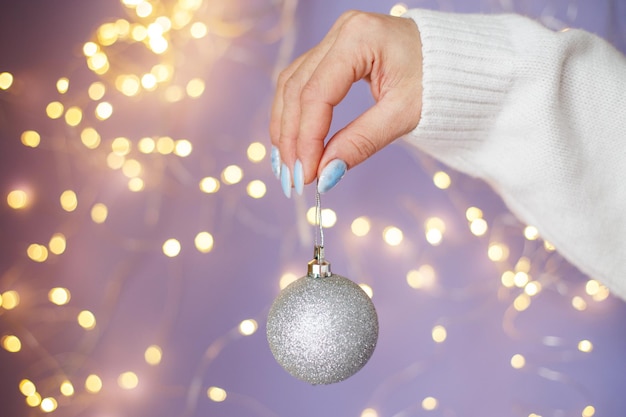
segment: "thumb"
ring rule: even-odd
[[[329,141],[326,146],[318,167],[318,175],[320,183],[320,192],[328,191],[339,181],[345,172],[337,178],[330,178],[328,170],[324,172],[331,162],[337,160],[345,162],[345,169],[350,169],[364,161],[386,146],[415,128],[419,120],[421,112],[421,96],[400,98],[389,94],[334,135]],[[337,176],[336,163],[332,163],[332,167]]]

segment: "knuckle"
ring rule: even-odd
[[[372,156],[378,151],[378,147],[376,143],[368,137],[358,133],[354,133],[348,140],[348,144],[350,144],[356,154],[359,156],[360,160],[365,160]]]
[[[350,11],[352,12],[347,12],[347,14],[344,21],[343,28],[349,32],[370,32],[379,25],[380,21],[380,17],[375,14],[358,11]]]

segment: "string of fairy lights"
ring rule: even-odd
[[[122,182],[129,193],[139,193],[160,188],[171,164],[183,164],[194,151],[194,138],[172,137],[168,134],[139,136],[110,135],[108,122],[119,111],[128,111],[137,99],[153,100],[163,107],[188,100],[192,101],[206,94],[206,81],[197,69],[215,66],[227,53],[232,41],[254,31],[254,17],[230,20],[226,2],[206,2],[202,0],[151,1],[145,0],[120,0],[129,16],[99,25],[91,39],[82,45],[84,65],[76,76],[89,72],[94,80],[84,89],[73,89],[73,76],[63,77],[56,81],[56,97],[43,106],[45,115],[65,137],[61,141],[35,127],[23,131],[19,139],[24,147],[71,154],[75,164],[89,164]],[[584,312],[594,304],[610,299],[608,289],[592,278],[583,286],[570,284],[560,276],[560,258],[551,244],[543,239],[532,225],[510,225],[504,216],[489,220],[480,208],[456,200],[458,212],[479,245],[485,245],[485,255],[501,273],[493,296],[509,305],[502,322],[504,330],[513,340],[521,335],[515,324],[516,318],[528,311],[541,293],[550,289],[569,299],[573,310]],[[48,372],[25,374],[17,388],[34,415],[53,413],[73,416],[97,401],[109,383],[124,391],[136,390],[142,383],[140,368],[159,366],[165,353],[159,344],[148,344],[138,369],[123,370],[113,382],[94,371],[70,373],[66,364],[54,361],[52,377]],[[442,217],[428,216],[421,226],[423,236],[407,236],[401,228],[381,219],[360,215],[347,221],[351,238],[369,240],[396,248],[416,239],[434,248],[445,247],[450,226]],[[223,387],[202,385],[207,367],[235,340],[256,334],[262,314],[235,324],[231,330],[207,346],[201,363],[185,392],[186,408],[181,415],[192,416],[202,398],[218,403],[228,400],[232,394]],[[250,199],[263,199],[268,187],[261,179],[246,179],[243,166],[227,162],[217,173],[193,179],[197,193],[218,194],[224,188],[247,181],[245,192]],[[91,223],[105,226],[113,211],[108,202],[85,190],[67,188],[61,192],[55,205],[69,217],[87,213]],[[86,338],[92,337],[104,324],[92,310],[72,307],[72,288],[53,286],[47,290],[45,303],[69,316],[83,329]],[[71,234],[60,227],[52,235],[27,245],[17,263],[30,262],[44,265],[72,251]],[[23,295],[6,272],[0,279],[0,318],[9,321],[28,314],[21,301]],[[0,347],[14,355],[29,349],[41,360],[54,356],[38,350],[33,336],[25,326],[13,326],[14,332],[0,335]],[[406,287],[424,294],[433,293],[438,284],[438,273],[436,264],[425,262],[405,272]],[[168,258],[178,258],[191,243],[171,236],[162,242],[133,241],[128,252],[159,253]],[[512,370],[533,372],[541,377],[568,383],[565,376],[540,364],[533,363],[521,351],[509,357]],[[295,0],[271,3],[281,37],[291,42],[288,32],[294,29]],[[16,212],[29,210],[34,204],[44,204],[27,185],[5,192],[7,206]],[[421,411],[446,410],[450,407],[433,394],[424,396],[408,408],[397,412],[394,417],[415,415]],[[574,349],[582,354],[591,354],[595,345],[588,338],[574,341],[544,336],[537,341],[546,346]],[[383,417],[377,409],[386,399],[384,392],[392,388],[396,380],[390,377],[383,381],[359,417]],[[455,193],[455,174],[426,163],[435,187],[447,193]],[[210,254],[219,239],[209,230],[199,230],[193,240],[193,246],[200,254]],[[267,163],[267,146],[259,140],[246,145],[245,153],[249,164]],[[440,321],[432,326],[430,337],[436,345],[445,345],[450,328]],[[0,94],[10,91],[21,75],[2,72],[0,76]],[[338,222],[337,213],[328,207],[321,212],[323,228],[334,228]],[[283,289],[300,276],[300,271],[287,271],[279,278],[278,287]],[[418,362],[402,370],[408,380],[418,377],[424,365]],[[590,399],[588,404],[575,412],[583,417],[594,416],[595,408]],[[314,205],[303,213],[310,225],[316,224]],[[359,284],[373,298],[377,282]],[[397,3],[389,13],[400,16],[408,6]],[[196,60],[192,66],[181,57],[183,49]],[[524,409],[526,417],[541,417],[538,410]],[[569,6],[567,13],[571,21],[577,10]],[[138,54],[139,59],[122,59],[126,54]],[[286,65],[279,58],[276,68]]]

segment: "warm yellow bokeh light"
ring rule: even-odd
[[[527,310],[531,303],[531,297],[526,293],[522,293],[515,298],[513,302],[513,306],[516,311],[521,312]]]
[[[30,259],[36,262],[45,262],[48,257],[48,250],[46,246],[34,243],[27,248],[27,254]]]
[[[193,149],[192,143],[188,140],[184,139],[180,139],[182,140],[177,140],[175,143],[174,154],[180,157],[186,157],[190,155]]]
[[[383,231],[383,238],[386,243],[391,246],[398,246],[403,240],[403,231],[398,228],[394,226],[387,226]]]
[[[207,393],[208,398],[215,402],[222,402],[226,400],[227,396],[227,392],[223,389],[218,387],[213,386],[208,388]]]
[[[254,334],[258,328],[258,323],[253,319],[247,319],[242,321],[239,325],[238,329],[240,334],[247,336]]]
[[[141,78],[141,86],[145,89],[149,91],[150,91],[154,90],[157,86],[157,79],[155,75],[151,73],[145,73]]]
[[[290,272],[285,272],[281,277],[279,283],[279,287],[281,290],[285,288],[290,284],[295,281],[299,278],[295,274]]]
[[[12,353],[15,353],[20,351],[22,346],[20,340],[17,336],[13,335],[5,335],[0,339],[0,343],[5,350]]]
[[[424,398],[422,402],[422,408],[427,411],[431,411],[436,409],[438,406],[438,400],[435,398],[431,396]]]
[[[94,128],[88,127],[81,131],[81,141],[86,148],[91,149],[96,149],[100,145],[101,139],[100,135]]]
[[[526,272],[520,271],[515,273],[514,278],[514,283],[516,287],[522,288],[530,281],[530,277],[529,276]]]
[[[198,233],[194,239],[194,243],[197,250],[202,253],[209,253],[213,249],[214,243],[214,237],[208,232],[204,231]]]
[[[123,389],[128,390],[134,389],[138,386],[139,382],[138,376],[132,371],[128,371],[119,375],[117,379],[118,386]]]
[[[235,184],[241,181],[243,177],[243,171],[239,166],[235,165],[230,165],[225,168],[222,173],[222,179],[224,183],[229,184]]]
[[[87,310],[83,310],[78,314],[77,319],[78,324],[83,328],[87,330],[91,330],[95,328],[96,326],[96,320],[95,315],[91,312]]]
[[[110,118],[113,113],[113,107],[111,103],[107,102],[100,102],[96,107],[95,111],[95,115],[97,119],[101,120],[105,120],[109,118]]]
[[[131,148],[131,144],[130,140],[124,137],[116,137],[111,143],[111,148],[114,153],[120,155],[124,156],[130,153]]]
[[[171,137],[167,136],[162,136],[157,139],[156,144],[156,148],[157,152],[163,155],[167,155],[172,153],[174,151],[175,147],[175,143],[173,139]]]
[[[28,406],[33,407],[38,407],[41,403],[41,395],[37,392],[35,392],[35,393],[26,397],[26,402]]]
[[[36,388],[35,384],[31,381],[27,379],[24,379],[20,381],[19,385],[19,389],[22,394],[27,397],[32,395],[36,392]]]
[[[89,86],[88,91],[88,95],[92,101],[97,101],[101,99],[102,99],[105,94],[106,90],[106,89],[105,85],[101,82],[94,82]]]
[[[427,242],[433,246],[437,246],[441,243],[443,239],[443,235],[446,229],[445,222],[441,218],[435,217],[431,217],[426,220],[424,227],[425,227],[425,235]]]
[[[392,7],[390,11],[390,15],[393,16],[399,17],[403,15],[408,9],[407,5],[406,5],[402,3],[397,3]]]
[[[205,83],[202,79],[196,78],[189,81],[186,87],[186,91],[188,96],[194,98],[196,98],[200,96],[204,93],[205,87]]]
[[[129,178],[133,178],[139,176],[142,172],[142,166],[140,162],[134,159],[129,159],[124,162],[122,167],[122,171],[125,176]]]
[[[515,369],[520,369],[524,367],[526,363],[525,357],[523,355],[519,354],[514,354],[516,355],[513,355],[510,361],[511,366]]]
[[[373,298],[374,293],[373,292],[373,288],[369,285],[364,283],[360,283],[362,284],[359,284],[360,288],[367,294],[370,299]]]
[[[46,107],[46,115],[51,119],[56,119],[60,118],[63,114],[64,110],[64,108],[63,104],[57,101],[54,101],[49,103]]]
[[[41,138],[38,132],[32,130],[28,130],[23,132],[21,136],[21,140],[22,144],[28,147],[36,148],[40,144]]]
[[[171,257],[175,257],[180,253],[181,249],[181,245],[179,241],[173,238],[172,238],[165,241],[162,247],[163,252],[166,256]]]
[[[529,225],[524,228],[524,237],[528,240],[535,240],[539,238],[539,232],[537,228]]]
[[[485,235],[488,230],[488,226],[487,222],[483,219],[482,218],[478,218],[470,222],[470,230],[473,235],[477,236],[481,236]]]
[[[445,172],[443,171],[437,171],[433,176],[433,182],[436,187],[440,189],[446,189],[450,187],[451,183],[451,179],[449,175]]]
[[[130,97],[135,96],[139,93],[141,85],[140,80],[136,75],[133,74],[129,75],[121,75],[116,78],[115,85],[118,90],[123,94]]]
[[[605,300],[609,297],[610,293],[609,289],[605,286],[601,285],[596,293],[592,295],[593,300],[597,302],[600,302]]]
[[[336,224],[337,220],[337,216],[335,212],[331,209],[322,209],[320,214],[321,218],[322,227],[327,228],[331,228]],[[307,221],[312,225],[317,225],[318,223],[316,216],[317,212],[316,207],[310,207],[306,214]]]
[[[487,254],[490,260],[494,262],[500,262],[504,261],[508,259],[509,253],[509,249],[507,245],[503,243],[497,242],[493,242],[489,245]]]
[[[247,151],[247,155],[248,159],[252,162],[258,162],[262,161],[265,157],[267,152],[265,147],[262,143],[258,142],[253,142],[248,146]]]
[[[507,288],[511,288],[515,286],[514,277],[515,279],[515,272],[511,271],[512,270],[508,270],[504,272],[503,272],[501,276],[501,282],[503,286]]]
[[[587,309],[587,304],[585,300],[582,297],[578,296],[574,296],[572,299],[572,305],[575,309],[579,311],[583,311]]]
[[[138,17],[144,18],[149,16],[152,14],[153,8],[152,4],[147,1],[143,0],[145,1],[140,1],[137,5],[135,9],[135,11]]]
[[[252,180],[247,186],[247,192],[250,197],[257,199],[262,198],[266,193],[266,185],[260,180]]]
[[[219,180],[213,177],[206,177],[201,180],[199,185],[201,190],[206,193],[214,193],[218,191],[220,187],[220,183]]]
[[[65,77],[61,77],[63,78],[58,79],[56,85],[57,91],[61,94],[65,94],[69,89],[69,79]]]
[[[406,278],[407,282],[409,286],[415,289],[420,289],[424,288],[426,289],[434,287],[436,280],[436,273],[433,267],[428,264],[424,264],[416,270],[411,270],[407,273]]]
[[[165,91],[164,96],[166,101],[170,103],[175,103],[181,101],[184,96],[184,91],[180,86],[174,85],[169,85]]]
[[[20,303],[20,297],[18,292],[14,290],[9,290],[1,294],[2,306],[5,310],[11,310],[17,307]]]
[[[582,417],[593,417],[595,414],[595,409],[593,406],[589,405],[583,409],[582,414],[581,412]]]
[[[481,209],[471,206],[473,207],[469,207],[466,211],[466,219],[470,222],[483,217],[483,213]]]
[[[0,89],[5,90],[9,89],[13,83],[14,78],[12,74],[8,72],[3,72],[1,73],[0,74]]]
[[[100,44],[104,46],[109,46],[113,44],[117,41],[118,37],[118,32],[115,23],[104,23],[98,28],[97,33],[97,37]]]
[[[60,202],[61,206],[65,211],[70,212],[74,211],[78,205],[78,201],[76,193],[72,190],[65,190],[60,197]]]
[[[194,22],[190,27],[190,33],[193,38],[198,39],[202,38],[206,36],[208,32],[208,28],[207,27],[204,23],[200,22]]]
[[[161,54],[165,52],[168,48],[169,44],[167,40],[161,36],[155,36],[153,37],[149,37],[148,45],[153,52],[157,54]]]
[[[90,42],[86,42],[83,46],[83,53],[86,57],[90,57],[96,54],[99,50],[99,46],[94,42],[88,41]]]
[[[106,205],[102,203],[97,203],[92,206],[91,213],[91,218],[94,223],[100,224],[105,222],[107,218],[108,214],[108,209]]]
[[[360,416],[361,417],[379,417],[377,412],[375,409],[371,408],[367,408],[363,410]]]
[[[86,378],[85,383],[85,388],[87,392],[92,393],[97,393],[102,390],[102,386],[103,386],[101,378],[97,375],[95,374],[91,374]]]
[[[556,249],[554,245],[548,241],[544,241],[544,247],[546,251],[551,252],[555,251]]]
[[[600,290],[600,283],[596,280],[592,279],[588,281],[587,282],[585,286],[585,290],[588,295],[593,296],[597,294]]]
[[[134,177],[129,179],[128,184],[128,189],[132,192],[138,192],[142,191],[145,187],[145,183],[144,183],[143,179],[142,179],[138,177]]]
[[[150,73],[154,75],[158,82],[164,82],[169,81],[172,77],[174,73],[174,68],[167,64],[157,64],[152,67]]]
[[[140,152],[145,154],[149,154],[155,151],[156,147],[156,143],[154,139],[150,137],[145,137],[141,139],[140,139],[137,145],[138,148]]]
[[[48,413],[52,412],[57,409],[58,405],[57,400],[52,397],[46,397],[41,400],[41,402],[40,407],[43,412]]]
[[[527,284],[524,288],[525,293],[529,295],[530,296],[534,296],[540,293],[542,289],[542,284],[538,281],[532,281]]]
[[[65,114],[65,122],[70,126],[77,126],[82,120],[83,115],[82,110],[78,107],[75,106],[68,108]]]
[[[20,189],[16,189],[9,192],[7,196],[7,203],[10,208],[17,210],[22,209],[28,206],[29,202],[29,198],[28,193],[24,190]]]
[[[99,51],[87,58],[87,64],[90,69],[97,74],[102,75],[109,71],[110,66],[107,55],[101,51]]]
[[[447,337],[447,331],[445,327],[441,325],[437,325],[433,327],[431,334],[433,340],[437,343],[441,343],[445,341]]]
[[[56,255],[59,255],[65,252],[67,245],[66,237],[61,233],[55,233],[51,238],[48,245],[50,252]]]
[[[354,235],[360,237],[366,236],[369,232],[371,227],[371,223],[368,217],[362,216],[355,219],[351,224],[351,230]]]
[[[578,344],[578,350],[582,352],[587,353],[591,352],[593,349],[593,344],[588,340],[581,340]]]
[[[49,301],[55,304],[60,306],[65,305],[70,301],[71,297],[70,291],[66,288],[60,287],[56,287],[51,289],[48,293],[48,297]]]
[[[74,395],[75,391],[73,384],[68,380],[66,380],[61,383],[60,388],[60,393],[64,396],[68,397]]]
[[[150,365],[155,366],[161,363],[162,357],[162,349],[157,345],[150,345],[144,353],[144,358],[146,362]]]

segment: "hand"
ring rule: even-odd
[[[326,192],[335,185],[347,170],[362,162],[399,137],[413,130],[420,120],[422,93],[422,63],[421,40],[417,26],[412,19],[352,11],[342,14],[321,43],[298,58],[280,74],[271,113],[270,130],[272,148],[272,163],[275,174],[280,177],[285,194],[290,197],[292,184],[300,195],[304,186],[319,176],[319,192]],[[347,94],[353,83],[363,79],[368,81],[376,104],[339,131],[323,146],[331,124],[333,109]]]

